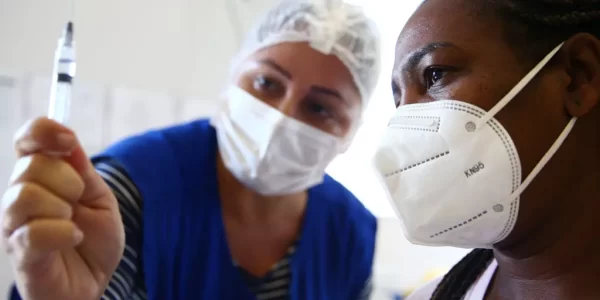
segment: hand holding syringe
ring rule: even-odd
[[[48,117],[62,124],[66,125],[69,120],[72,92],[72,85],[76,70],[75,51],[75,44],[73,36],[73,22],[68,22],[62,36],[59,40],[59,42],[55,57],[53,78],[51,90]]]
[[[1,197],[0,214],[1,224],[0,237],[4,242],[5,253],[11,263],[17,288],[13,290],[10,299],[58,299],[65,300],[100,299],[107,288],[123,254],[125,242],[123,224],[119,211],[119,206],[114,194],[94,167],[72,129],[67,126],[70,108],[72,83],[75,72],[75,57],[72,23],[68,23],[57,50],[48,117],[41,117],[25,124],[15,135],[14,146],[17,158],[8,186]]]

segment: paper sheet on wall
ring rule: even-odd
[[[108,99],[107,122],[108,133],[106,142],[112,143],[125,137],[152,129],[173,124],[177,119],[177,103],[176,98],[166,93],[152,92],[119,87],[111,89],[110,96]]]
[[[15,159],[12,140],[15,132],[23,123],[22,109],[23,99],[22,94],[24,89],[22,78],[0,74],[0,182],[6,182],[12,169]]]
[[[211,117],[215,113],[218,106],[220,100],[215,101],[214,99],[207,100],[197,97],[183,97],[181,103],[180,116],[178,116],[178,119],[185,121],[195,120],[200,118],[204,118]]]
[[[106,96],[106,88],[102,85],[83,82],[76,79],[73,84],[71,109],[68,126],[74,130],[86,150],[91,149],[99,149],[102,145],[104,130],[104,108]],[[51,81],[51,77],[42,75],[31,75],[30,80],[31,84],[28,92],[28,119],[47,115],[48,111],[49,100]]]
[[[92,154],[99,150],[103,145],[102,145],[105,128],[105,104],[107,96],[107,88],[102,85],[88,83],[84,82],[76,81],[73,88],[73,95],[71,107],[71,112],[69,126],[74,129],[88,154]]]
[[[29,84],[27,94],[27,110],[26,114],[28,119],[36,118],[42,116],[46,116],[48,112],[49,99],[52,77],[44,75],[28,75]]]

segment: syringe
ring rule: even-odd
[[[66,125],[69,120],[72,92],[72,85],[76,70],[75,45],[73,34],[73,23],[68,21],[62,36],[59,40],[58,46],[55,55],[53,78],[50,94],[50,99],[48,115],[49,118]]]

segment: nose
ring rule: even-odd
[[[424,97],[414,89],[405,89],[404,92],[401,97],[399,102],[400,106],[405,105],[418,103],[423,102],[420,100]]]
[[[296,92],[290,91],[277,103],[275,104],[275,108],[284,114],[295,119],[299,119],[300,109],[303,96]]]

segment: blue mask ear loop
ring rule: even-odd
[[[563,46],[564,42],[563,42],[557,46],[549,53],[526,75],[492,108],[474,124],[476,128],[473,128],[473,124],[470,122],[467,126],[467,130],[471,132],[478,130],[485,124],[490,120],[501,110],[524,88],[539,72],[553,57],[560,49]]]

